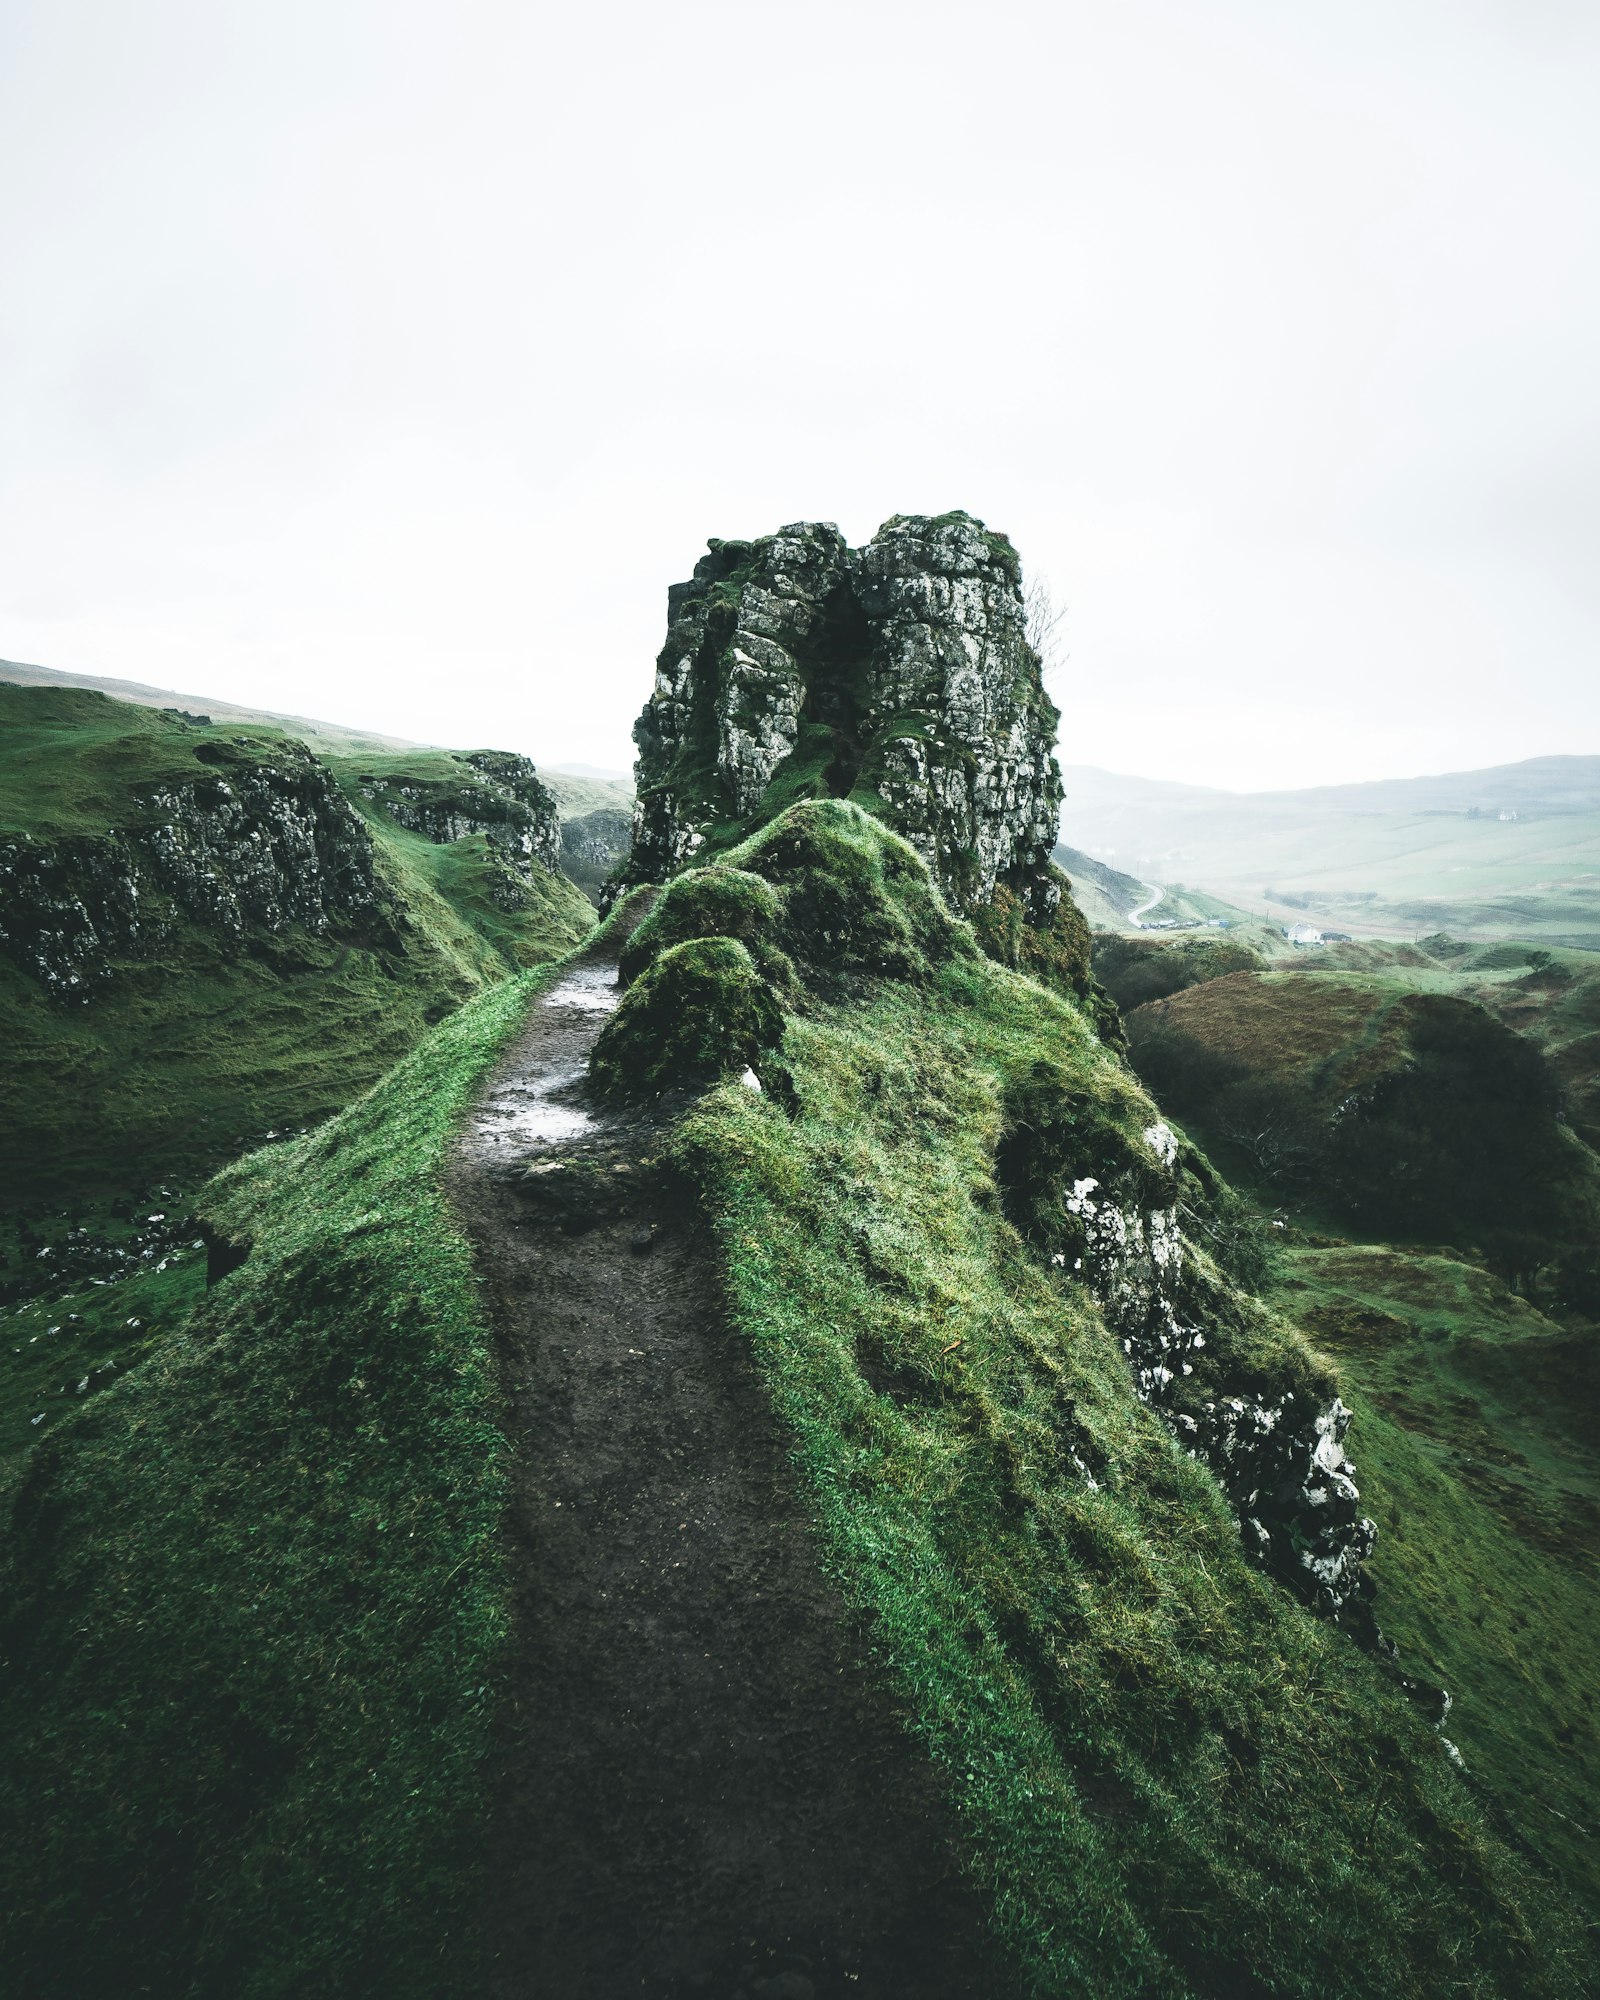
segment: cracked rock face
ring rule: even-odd
[[[1185,1234],[1182,1217],[1199,1190],[1186,1170],[1177,1135],[1160,1118],[1129,1126],[1106,1116],[1106,1106],[1057,1084],[1046,1084],[1009,1106],[1010,1129],[996,1162],[1009,1218],[1062,1275],[1085,1284],[1126,1357],[1137,1394],[1216,1477],[1236,1514],[1247,1552],[1324,1614],[1335,1614],[1368,1589],[1361,1568],[1374,1546],[1377,1528],[1361,1511],[1353,1467],[1342,1449],[1351,1419],[1328,1372],[1257,1302],[1236,1290]]]
[[[669,630],[658,660],[655,689],[636,725],[638,798],[627,881],[662,880],[691,858],[714,832],[808,796],[854,797],[901,832],[924,855],[952,906],[972,915],[1005,890],[1020,900],[1031,924],[1049,924],[1061,899],[1061,877],[1050,865],[1063,790],[1053,750],[1058,715],[1043,691],[1038,656],[1027,641],[1019,561],[1009,542],[966,514],[894,518],[862,549],[852,551],[831,523],[798,523],[751,542],[713,542],[690,580],[669,591]]]
[[[328,772],[311,755],[289,746],[279,762],[236,762],[187,784],[151,793],[136,827],[48,842],[18,836],[0,844],[0,949],[59,1001],[85,998],[108,978],[115,957],[156,947],[180,914],[210,930],[237,937],[253,926],[274,932],[296,923],[317,934],[342,926],[393,936],[398,915],[376,877],[370,836]]]
[[[1230,1308],[1222,1286],[1202,1267],[1180,1228],[1175,1187],[1169,1207],[1152,1206],[1128,1175],[1109,1183],[1086,1175],[1072,1183],[1062,1202],[1081,1234],[1081,1255],[1055,1254],[1057,1267],[1071,1266],[1090,1289],[1128,1357],[1138,1395],[1164,1417],[1188,1449],[1211,1468],[1237,1512],[1248,1550],[1326,1614],[1339,1611],[1359,1586],[1362,1566],[1376,1544],[1376,1525],[1361,1513],[1353,1466],[1342,1449],[1352,1415],[1336,1395],[1324,1402],[1286,1385],[1231,1394],[1207,1352],[1207,1320]],[[1176,1136],[1159,1120],[1144,1133],[1145,1143],[1163,1168],[1176,1166]]]
[[[527,882],[536,864],[549,872],[559,868],[563,838],[555,799],[538,778],[532,761],[513,753],[478,750],[464,759],[477,776],[455,782],[390,777],[362,781],[361,796],[377,804],[399,826],[441,845],[481,833],[498,858]]]

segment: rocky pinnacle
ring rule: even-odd
[[[863,548],[851,550],[832,523],[797,523],[754,541],[712,541],[690,580],[669,591],[669,626],[650,699],[636,724],[638,801],[627,881],[663,880],[707,842],[806,796],[853,796],[906,836],[928,861],[952,906],[971,916],[1007,890],[1035,926],[1050,922],[1061,895],[1061,877],[1050,866],[1063,790],[1053,750],[1058,715],[1043,689],[1039,656],[1028,642],[1019,558],[1007,539],[960,512],[937,517],[895,516]]]

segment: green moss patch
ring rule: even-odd
[[[619,959],[619,976],[629,985],[665,949],[694,938],[719,937],[739,940],[755,955],[772,953],[781,913],[780,899],[772,885],[756,873],[724,865],[709,865],[677,878],[661,895],[630,938]]]
[[[753,1064],[782,1038],[783,1013],[742,942],[724,937],[701,937],[667,948],[640,976],[600,1035],[590,1058],[590,1072],[599,1090],[612,1097],[642,1100],[669,1090],[703,1083]]]

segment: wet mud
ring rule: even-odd
[[[673,2000],[697,1994],[712,2000],[962,2000],[1004,1992],[976,1903],[952,1858],[953,1817],[934,1768],[863,1664],[864,1643],[821,1570],[785,1449],[745,1345],[726,1324],[710,1244],[690,1216],[664,1202],[649,1164],[660,1129],[598,1108],[586,1095],[584,1060],[616,996],[614,962],[590,958],[541,999],[484,1095],[455,1155],[450,1191],[474,1244],[500,1337],[516,1475],[509,1530],[516,1577],[514,1672],[501,1734],[488,1925],[496,2000]],[[568,1202],[550,1199],[564,1179],[578,1191]]]

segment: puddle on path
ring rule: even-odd
[[[586,1013],[607,1014],[615,1010],[620,998],[615,965],[607,962],[576,967],[540,1001],[543,1010],[567,1007]]]
[[[535,1030],[523,1065],[502,1079],[474,1113],[469,1131],[474,1150],[505,1157],[523,1149],[567,1144],[601,1130],[602,1120],[584,1101],[588,1050],[605,1016],[613,1012],[620,998],[614,964],[604,962],[575,967],[541,999],[529,1025]],[[540,1056],[541,1030],[548,1032],[551,1044],[549,1056]]]

